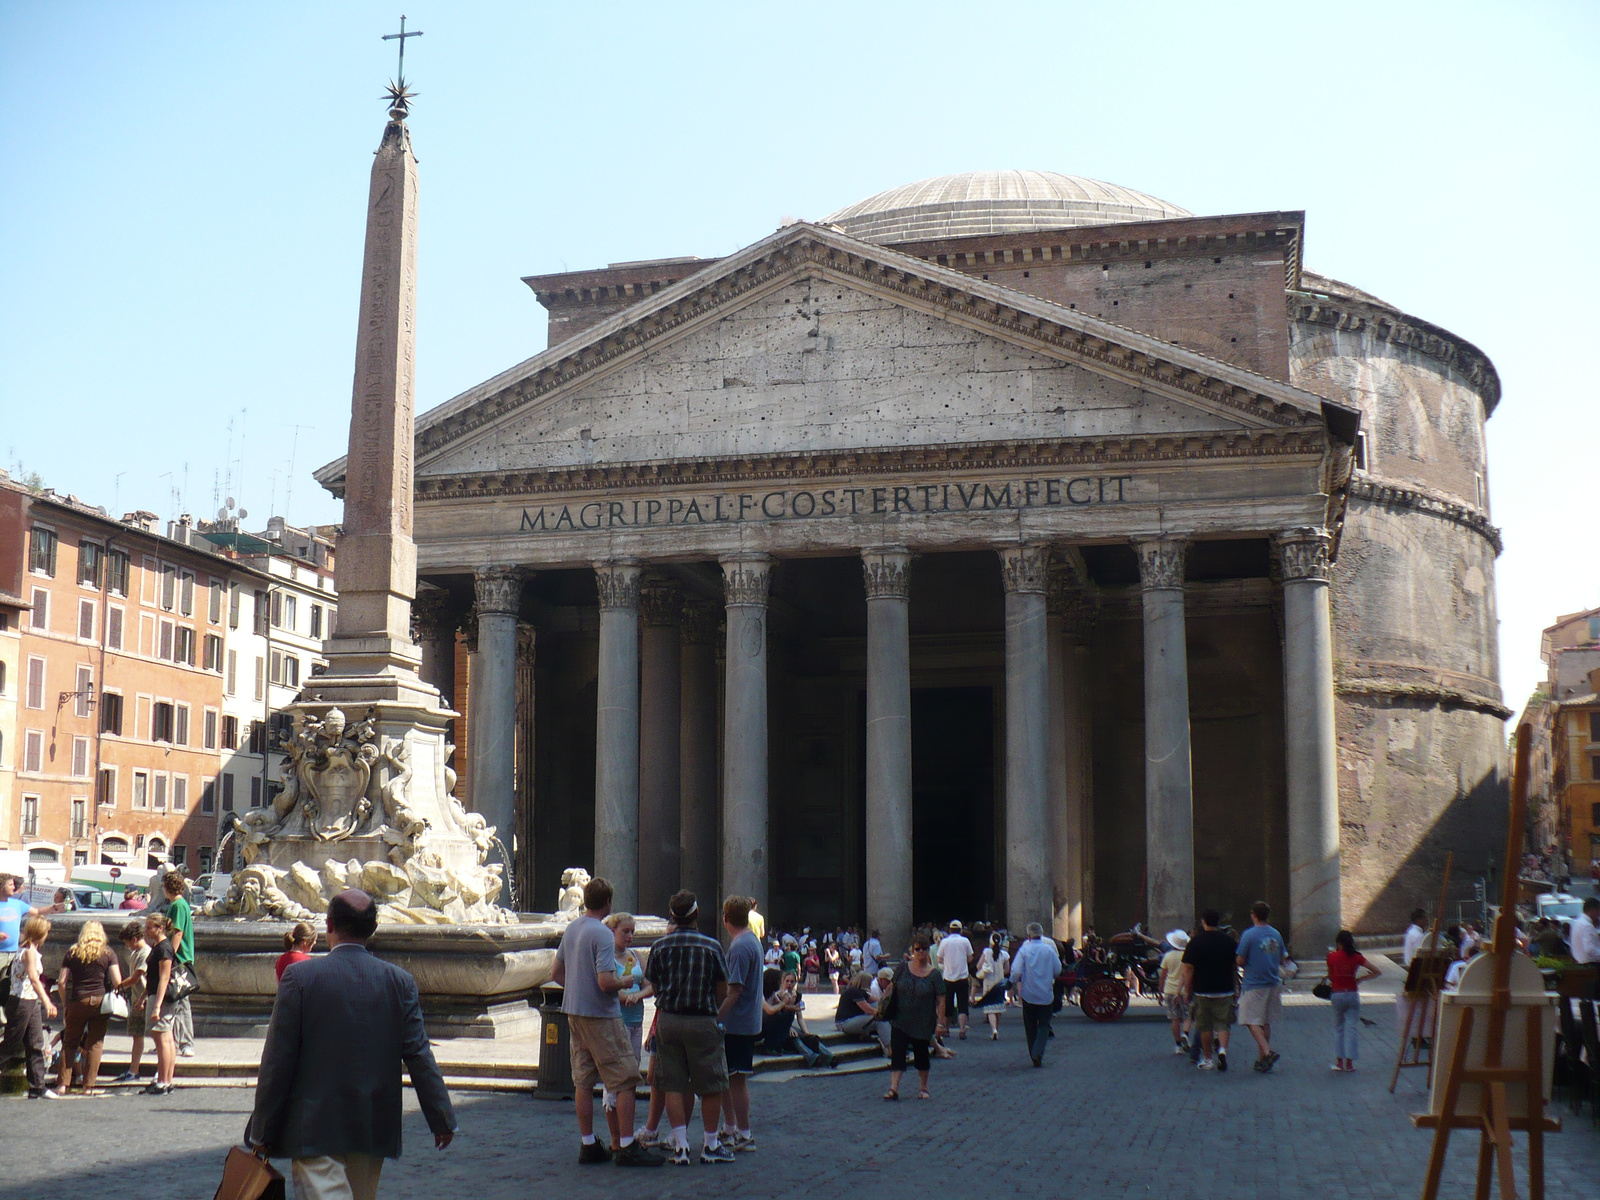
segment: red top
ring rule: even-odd
[[[280,981],[285,970],[290,966],[298,962],[306,960],[312,957],[309,953],[296,950],[291,950],[286,952],[277,959],[275,965],[276,976]]]
[[[1356,976],[1358,969],[1362,967],[1372,969],[1370,964],[1360,952],[1353,954],[1337,949],[1327,955],[1327,974],[1333,992],[1356,992],[1358,988]]]

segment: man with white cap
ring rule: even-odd
[[[958,920],[951,920],[947,935],[940,941],[938,949],[940,967],[948,992],[948,1002],[959,1017],[959,1036],[963,1041],[967,1038],[970,987],[969,970],[973,953],[971,942],[962,933],[962,923]]]
[[[1183,995],[1182,982],[1182,956],[1189,943],[1189,935],[1185,930],[1177,929],[1166,934],[1164,940],[1170,948],[1161,959],[1158,985],[1170,1022],[1174,1045],[1174,1054],[1180,1055],[1188,1052],[1190,1019],[1189,1006]]]

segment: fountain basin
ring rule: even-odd
[[[410,972],[417,982],[430,1037],[511,1037],[534,1032],[539,988],[551,979],[556,948],[568,922],[542,914],[522,914],[518,925],[381,925],[367,946],[370,952]],[[275,962],[283,952],[283,935],[294,927],[291,922],[200,916],[195,919],[196,973],[201,987],[191,1000],[197,1036],[258,1036],[266,1030],[276,992]],[[84,920],[101,919],[113,949],[120,951],[116,934],[127,920],[139,919],[137,909],[101,912],[81,911],[52,917],[52,930],[44,952],[46,970],[53,976]],[[645,948],[668,930],[660,918],[636,918],[636,947]]]

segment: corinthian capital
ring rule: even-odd
[[[1183,589],[1184,581],[1187,539],[1172,537],[1134,539],[1133,545],[1139,562],[1141,586],[1142,590]]]
[[[1329,552],[1331,540],[1326,530],[1315,527],[1303,527],[1280,532],[1273,538],[1281,566],[1282,579],[1285,583],[1305,580],[1326,581],[1330,578]]]
[[[718,626],[721,612],[713,603],[695,600],[683,603],[680,628],[680,643],[684,645],[717,645],[721,639]]]
[[[1048,570],[1050,562],[1050,548],[1045,545],[1017,545],[1001,547],[998,552],[1001,558],[1003,586],[1007,593],[1046,595],[1048,590]]]
[[[594,563],[600,610],[633,609],[639,607],[641,586],[641,567],[631,559]]]
[[[909,599],[909,568],[912,554],[904,547],[888,547],[876,549],[866,549],[862,551],[864,579],[867,600],[886,598],[905,600]]]
[[[768,599],[772,560],[763,554],[725,558],[720,561],[725,575],[725,596],[727,606],[765,606]]]
[[[510,567],[491,567],[478,572],[474,578],[476,610],[479,615],[492,614],[516,614],[520,606],[521,579],[517,571]]]
[[[642,624],[649,626],[672,626],[680,624],[682,617],[683,599],[680,590],[673,584],[664,580],[650,579],[641,585],[640,602]]]

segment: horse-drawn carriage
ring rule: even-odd
[[[1057,978],[1065,1001],[1077,1003],[1085,1015],[1096,1022],[1107,1023],[1116,1021],[1126,1012],[1130,998],[1130,984],[1142,996],[1157,998],[1161,952],[1158,944],[1136,929],[1115,935],[1104,943],[1092,944]]]

